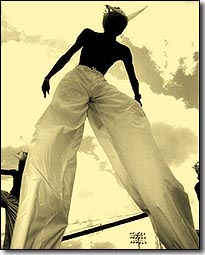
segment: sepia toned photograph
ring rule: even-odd
[[[200,250],[200,218],[199,101],[199,1],[1,1],[1,64],[1,211],[1,250],[139,250]]]

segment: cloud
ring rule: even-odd
[[[5,147],[1,149],[1,168],[6,169],[17,169],[18,162],[18,158],[14,156],[20,151],[21,151],[22,148],[20,147],[14,148],[16,147],[9,146],[7,147]]]
[[[106,242],[99,242],[95,243],[91,242],[90,250],[91,249],[114,249],[115,247],[116,246],[112,243],[108,241]]]
[[[190,73],[186,74],[186,71],[187,67],[185,62],[187,58],[180,58],[179,61],[179,65],[176,71],[173,76],[173,79],[168,82],[162,92],[166,95],[172,95],[177,99],[182,98],[187,108],[198,108],[199,94],[199,79],[198,74],[199,64],[198,62],[199,56],[198,52],[194,52],[192,57],[194,64],[194,66],[191,75]]]
[[[157,63],[153,60],[151,51],[147,48],[144,46],[140,48],[136,46],[133,45],[129,38],[125,37],[124,36],[122,42],[128,46],[131,49],[133,57],[133,61],[138,79],[142,82],[149,84],[153,92],[158,93],[156,94],[162,93],[164,81],[161,75],[161,72]]]
[[[130,48],[132,52],[133,57],[133,61],[135,68],[137,77],[141,83],[144,82],[149,85],[152,91],[157,94],[161,94],[173,96],[177,99],[181,99],[185,104],[186,108],[194,108],[198,109],[198,94],[199,86],[198,69],[199,67],[198,52],[192,52],[191,56],[184,57],[178,58],[178,66],[176,67],[176,71],[172,71],[169,75],[172,79],[165,80],[163,71],[164,73],[169,65],[169,59],[166,50],[163,51],[165,62],[163,67],[160,67],[157,62],[153,58],[151,50],[144,46],[140,48],[136,46],[126,37],[122,37],[122,42]],[[123,63],[119,62],[110,69],[110,74],[121,79],[128,79]],[[166,40],[164,40],[165,48],[170,43]]]
[[[84,248],[82,246],[83,242],[82,241],[80,237],[80,239],[78,238],[75,239],[73,240],[74,239],[66,241],[65,241],[61,243],[61,245],[60,249],[80,249]]]
[[[158,94],[162,92],[164,82],[162,76],[161,78],[161,73],[159,70],[159,68],[154,60],[152,60],[151,53],[148,49],[144,46],[141,48],[138,47],[133,45],[129,38],[125,37],[122,37],[122,43],[128,46],[131,50],[133,57],[133,61],[138,79],[141,81],[139,82],[144,82],[150,85],[150,86],[153,91],[154,92]],[[125,68],[120,68],[120,64],[118,64],[110,71],[113,76],[123,79],[127,79],[127,75],[125,71]]]
[[[116,181],[120,188],[121,187],[123,189],[125,189],[124,185],[121,181],[117,175],[115,171],[112,167],[108,162],[108,159],[104,161],[100,161],[99,170],[105,172],[109,173],[109,174],[113,175]]]
[[[18,31],[16,27],[11,24],[8,20],[5,14],[3,14],[1,20],[2,21],[1,28],[1,35],[2,41],[0,42],[5,43],[9,41],[12,40],[19,42],[21,41],[21,32]]]
[[[23,31],[24,30],[19,30],[9,21],[8,17],[4,14],[2,16],[2,43],[8,43],[9,41],[13,41],[31,44],[37,44],[51,47],[50,50],[51,54],[53,52],[52,49],[55,49],[55,55],[57,56],[68,48],[69,46],[67,42],[61,38],[50,38],[52,37],[47,38],[44,36],[40,34],[28,34]]]
[[[174,127],[164,123],[160,122],[157,122],[152,124],[152,130],[153,134],[161,152],[165,159],[165,161],[169,164],[167,165],[172,165],[177,166],[183,163],[189,158],[190,154],[194,154],[197,153],[198,145],[198,141],[196,136],[189,128],[179,127]]]
[[[95,138],[96,137],[88,136],[84,136],[81,143],[79,150],[79,152],[83,152],[87,154],[93,155],[97,161],[98,159],[99,161],[99,158],[95,152],[95,150],[97,146],[93,141]]]

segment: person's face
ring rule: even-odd
[[[126,23],[122,16],[117,15],[113,17],[113,16],[106,15],[105,17],[104,15],[103,21],[103,25],[104,31],[109,32],[109,33],[114,35],[117,36],[121,34],[124,30],[126,26]]]

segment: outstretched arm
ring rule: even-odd
[[[1,175],[9,175],[13,176],[17,171],[18,170],[12,169],[9,170],[1,169]]]
[[[88,30],[89,29],[84,29],[78,37],[76,41],[72,47],[62,56],[60,58],[56,63],[51,70],[47,75],[44,80],[42,87],[42,92],[43,90],[44,97],[46,97],[46,92],[49,94],[50,87],[49,82],[50,78],[63,68],[65,65],[78,50],[82,47],[84,42],[84,38]]]
[[[136,77],[133,64],[132,61],[132,56],[130,51],[129,48],[126,48],[126,50],[123,55],[123,59],[122,59],[124,64],[130,81],[132,88],[133,91],[135,96],[135,100],[137,101],[142,105],[140,101],[141,97],[140,93],[139,92],[139,83]]]

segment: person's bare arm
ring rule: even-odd
[[[132,61],[132,55],[129,49],[129,48],[126,47],[126,51],[125,49],[123,55],[122,59],[124,64],[130,81],[132,88],[133,91],[135,96],[135,100],[141,104],[142,105],[140,100],[141,98],[141,96],[139,92],[139,83],[137,78],[136,77],[133,64]]]
[[[50,78],[63,68],[65,65],[71,58],[83,45],[84,39],[89,29],[84,29],[78,37],[76,41],[72,47],[62,56],[59,59],[48,74],[47,75],[44,80],[42,87],[42,92],[43,90],[44,97],[46,97],[46,93],[48,93],[49,95],[50,86],[49,82]]]
[[[13,176],[17,171],[18,170],[12,169],[8,170],[4,169],[1,169],[1,175],[9,175]]]

